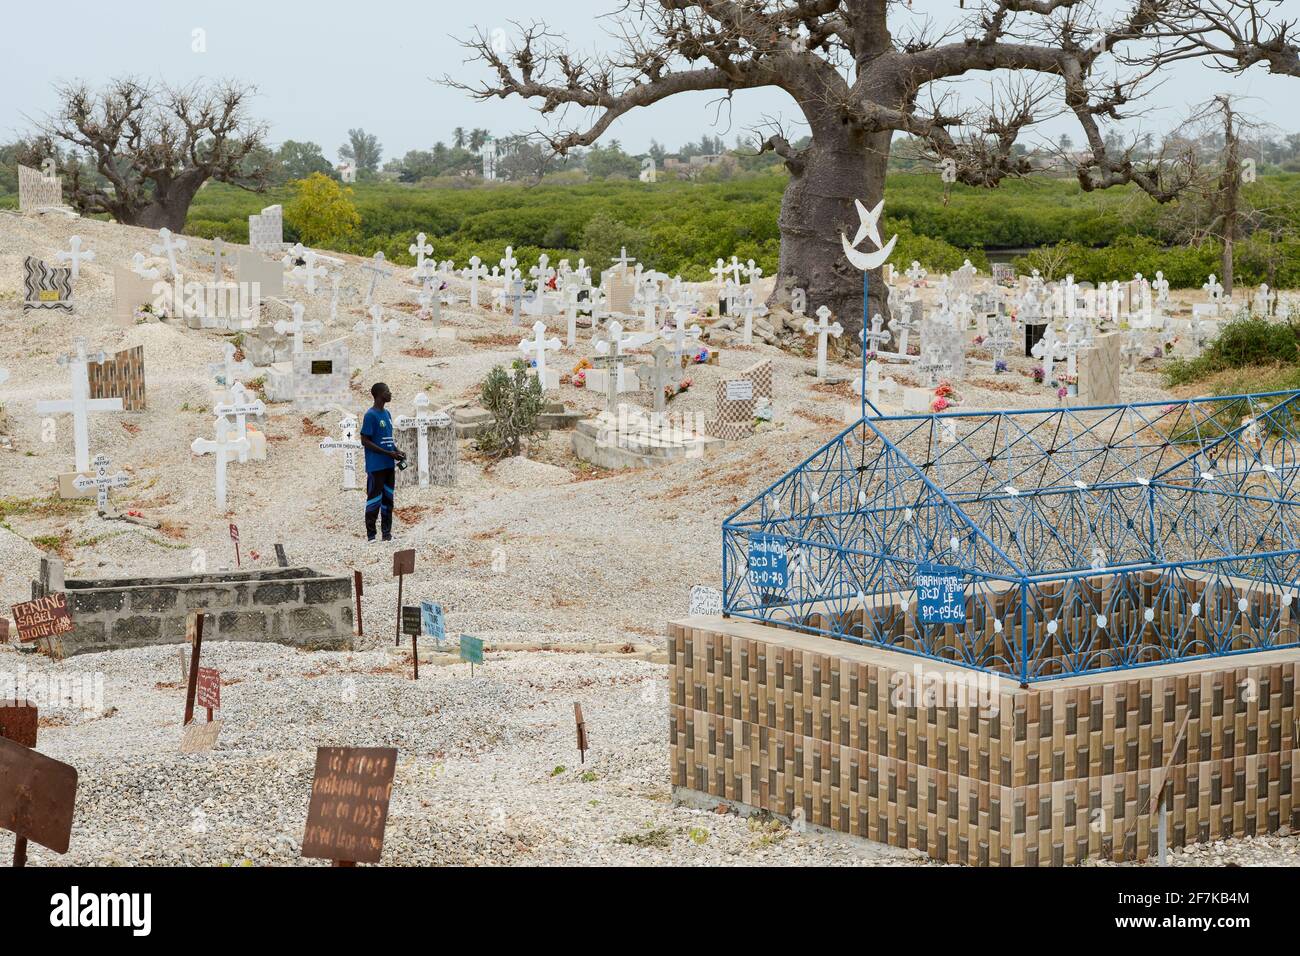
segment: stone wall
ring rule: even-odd
[[[204,641],[267,641],[305,649],[345,650],[354,647],[352,576],[329,576],[301,567],[263,570],[152,578],[67,580],[64,585],[75,630],[61,637],[64,655],[182,642],[185,638],[185,622],[189,611],[205,610]],[[41,582],[34,582],[33,592],[41,590]]]
[[[1023,689],[1008,679],[896,652],[723,618],[692,618],[669,625],[671,768],[675,796],[685,801],[727,802],[892,845],[922,850],[936,860],[973,865],[1066,865],[1092,857],[1142,861],[1155,851],[1158,810],[1152,797],[1167,772],[1172,792],[1168,824],[1170,846],[1300,828],[1300,750],[1300,650],[1269,651],[1044,682]],[[987,696],[954,697],[949,688],[965,688],[983,680]]]

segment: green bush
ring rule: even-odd
[[[493,421],[477,438],[476,445],[480,450],[497,459],[520,455],[524,439],[533,439],[539,432],[537,421],[545,405],[538,376],[529,374],[523,362],[517,359],[509,372],[502,366],[495,366],[488,374],[481,386],[480,399],[482,406],[493,415]]]
[[[1225,370],[1272,365],[1276,363],[1293,364],[1300,355],[1295,330],[1292,326],[1255,318],[1239,318],[1224,325],[1219,335],[1200,356],[1190,360],[1181,360],[1171,363],[1165,374],[1170,385],[1178,385],[1196,381]]]

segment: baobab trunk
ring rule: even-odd
[[[890,140],[890,134],[855,135],[842,128],[814,129],[812,144],[799,156],[784,194],[779,221],[781,236],[780,268],[777,285],[779,299],[786,304],[791,288],[803,288],[807,296],[807,314],[811,317],[824,304],[845,329],[844,339],[854,351],[860,346],[858,334],[862,327],[863,274],[848,262],[842,250],[841,232],[852,241],[860,221],[853,202],[858,199],[871,209],[883,198]],[[880,269],[870,272],[868,317],[878,313],[888,321],[887,297]],[[867,239],[862,251],[873,251]],[[889,239],[882,222],[882,239]]]

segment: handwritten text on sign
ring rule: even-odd
[[[11,609],[16,623],[20,642],[33,642],[70,632],[74,627],[68,607],[66,593],[56,592],[34,600],[13,605]]]
[[[916,575],[917,613],[919,622],[927,624],[952,624],[965,623],[966,617],[964,583],[965,572],[958,568],[939,565],[918,564]]]
[[[788,587],[788,566],[785,540],[777,536],[769,535],[756,535],[749,539],[748,552],[750,583],[752,587],[768,590],[780,590]]]
[[[380,862],[397,756],[396,748],[347,748],[319,747],[317,753],[315,774],[302,849],[302,857],[365,863]]]
[[[221,680],[219,671],[213,668],[199,667],[197,677],[196,700],[199,707],[220,709],[220,696]]]

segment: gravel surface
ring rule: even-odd
[[[664,664],[597,653],[493,652],[471,678],[465,665],[423,666],[418,684],[380,637],[394,630],[395,585],[390,576],[392,546],[366,545],[361,522],[364,493],[340,490],[341,463],[317,450],[320,428],[337,434],[336,412],[307,417],[273,405],[266,421],[268,461],[231,465],[228,515],[214,507],[212,459],[191,456],[189,442],[212,434],[207,365],[219,360],[224,334],[161,323],[122,327],[111,322],[112,266],[148,249],[153,232],[106,223],[0,214],[0,365],[12,373],[0,390],[0,431],[13,446],[0,452],[0,604],[26,599],[43,547],[62,554],[70,577],[189,573],[193,549],[204,548],[210,570],[234,564],[226,524],[240,523],[245,566],[274,565],[273,543],[283,542],[292,561],[330,571],[363,570],[366,637],[356,653],[304,653],[276,646],[214,643],[204,646],[205,663],[222,669],[224,729],[215,751],[201,756],[178,753],[183,700],[176,646],[80,656],[61,665],[64,672],[103,674],[103,708],[45,712],[39,748],[78,767],[80,787],[72,848],[63,858],[33,846],[34,864],[297,864],[317,744],[396,745],[400,758],[385,846],[385,863],[886,864],[925,864],[914,854],[672,805],[669,792]],[[691,584],[717,584],[721,520],[843,428],[844,406],[858,401],[847,385],[816,385],[809,357],[759,345],[723,349],[721,368],[694,367],[694,387],[673,402],[673,412],[710,412],[716,381],[765,357],[776,363],[775,424],[710,458],[609,475],[576,460],[562,431],[532,449],[533,460],[488,464],[462,442],[458,487],[399,491],[395,546],[417,549],[417,573],[405,583],[408,600],[437,599],[446,607],[448,632],[531,646],[658,643],[667,621],[685,613]],[[55,442],[43,442],[35,401],[68,396],[67,374],[54,362],[80,336],[106,351],[145,344],[149,408],[146,412],[92,416],[91,444],[134,478],[112,501],[163,523],[159,531],[98,518],[92,506],[52,500],[55,476],[72,464],[71,420],[60,417]],[[404,328],[372,367],[368,337],[350,333],[363,311],[357,305],[313,341],[349,335],[357,376],[352,411],[369,406],[368,386],[380,377],[393,387],[396,413],[408,414],[416,391],[426,390],[435,407],[471,402],[486,371],[515,357],[522,332],[489,311],[444,310],[457,340],[423,340],[414,316],[395,310]],[[98,257],[82,268],[77,316],[22,315],[22,256],[51,257],[75,232]],[[970,408],[1050,405],[1048,391],[1017,373],[961,390]],[[1296,840],[1268,837],[1180,855],[1180,862],[1296,862]],[[60,665],[0,646],[0,671],[45,673]],[[1153,369],[1123,378],[1124,399],[1165,398]],[[582,702],[593,748],[579,765],[571,714],[574,700]],[[604,398],[565,384],[558,395],[571,409],[594,413]],[[414,285],[392,279],[378,297],[387,307],[414,303]],[[548,359],[565,373],[591,351],[583,330],[579,347]],[[306,318],[329,322],[328,296],[307,301]],[[346,281],[361,286],[360,259],[346,256]],[[183,265],[212,244],[192,238]],[[833,359],[838,375],[854,375],[852,361]]]

